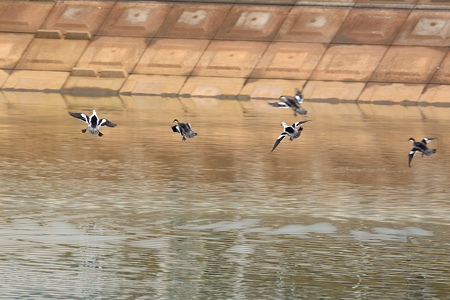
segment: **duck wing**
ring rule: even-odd
[[[89,123],[89,117],[83,113],[73,112],[68,112],[71,116],[80,120],[84,122]]]
[[[304,100],[302,93],[300,90],[298,90],[296,91],[295,100],[296,100],[298,104],[302,104]]]
[[[276,102],[274,103],[267,103],[270,105],[274,107],[283,108],[288,108],[288,105],[286,103],[282,102]]]
[[[293,124],[292,123],[292,127],[297,127],[311,120],[306,120],[304,121],[297,122]]]
[[[285,132],[283,132],[277,139],[271,151],[272,153],[280,143],[288,134]]]
[[[181,134],[181,132],[178,125],[173,125],[175,126],[171,126],[172,130],[174,131],[172,132],[179,133]]]
[[[115,127],[118,125],[114,123],[113,123],[108,120],[103,118],[103,119],[100,120],[99,126],[101,127],[102,126]]]
[[[411,167],[411,162],[413,158],[417,152],[422,152],[422,149],[415,147],[413,147],[410,151],[408,157],[408,166]]]
[[[435,138],[424,138],[422,141],[422,143],[427,144],[432,140],[437,139]]]

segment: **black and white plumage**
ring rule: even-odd
[[[269,103],[269,105],[280,108],[291,108],[294,112],[294,116],[297,116],[297,113],[302,115],[306,115],[307,114],[307,110],[302,107],[301,106],[304,100],[302,93],[298,90],[296,90],[296,94],[293,98],[284,96],[280,96],[279,100],[281,100],[281,101],[273,103]]]
[[[181,123],[176,119],[174,119],[175,125],[171,127],[173,131],[174,132],[179,133],[182,137],[182,141],[184,141],[188,138],[193,138],[198,135],[197,134],[197,133],[193,131],[191,125],[188,123]]]
[[[97,115],[95,110],[93,110],[93,112],[91,116],[87,116],[87,115],[83,113],[73,112],[69,112],[69,114],[73,117],[78,119],[88,124],[87,128],[81,130],[84,134],[87,130],[90,134],[94,135],[103,136],[103,133],[100,132],[100,127],[104,126],[113,127],[117,126],[117,124],[115,124],[104,118],[99,118]]]
[[[411,166],[411,162],[413,158],[417,152],[421,152],[422,154],[422,158],[425,154],[425,156],[430,156],[435,153],[436,153],[436,149],[432,149],[428,148],[427,144],[432,140],[437,139],[435,138],[427,138],[425,137],[422,141],[418,142],[413,138],[408,139],[413,143],[413,148],[410,150],[408,158],[408,164],[410,168]]]
[[[281,124],[284,128],[283,132],[281,134],[277,139],[271,151],[272,152],[273,152],[283,139],[287,136],[289,136],[290,140],[291,141],[292,141],[300,136],[303,129],[301,125],[311,120],[307,120],[305,121],[297,122],[293,124],[290,126],[283,122]]]

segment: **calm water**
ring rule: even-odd
[[[270,152],[275,140],[282,131],[281,121],[290,123],[307,118],[293,116],[290,110],[272,108],[264,101],[233,101],[206,99],[166,99],[153,97],[81,98],[56,94],[4,93],[0,98],[0,297],[7,299],[405,299],[444,299],[450,296],[450,229],[449,132],[450,108],[314,103],[305,103],[309,112],[302,136],[293,142],[283,141],[274,152]],[[115,128],[103,128],[103,138],[82,133],[83,123],[69,116],[66,111],[89,111],[93,109],[119,125]],[[433,157],[416,157],[408,169],[409,136],[421,139],[426,136],[439,138],[428,145],[439,150]],[[199,136],[185,142],[170,129],[174,118],[190,123]]]

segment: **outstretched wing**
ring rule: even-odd
[[[89,120],[88,115],[87,117],[84,113],[70,112],[68,113],[73,117],[78,119],[84,122],[89,123]]]
[[[297,100],[298,104],[302,104],[304,100],[302,93],[300,90],[297,90],[296,92],[295,99]]]
[[[435,138],[426,138],[426,137],[421,141],[426,144],[427,144],[432,140],[437,139]]]
[[[306,120],[304,121],[297,122],[293,124],[292,123],[292,127],[297,127],[311,120]]]
[[[100,122],[99,126],[101,127],[102,126],[115,127],[118,125],[114,123],[113,123],[106,119],[101,119]]]
[[[181,134],[181,132],[178,125],[173,125],[175,126],[171,126],[172,130],[174,131],[172,132],[179,133]]]
[[[277,139],[271,151],[272,153],[280,143],[287,135],[286,131],[285,133],[284,131]]]
[[[274,107],[283,108],[288,108],[288,105],[286,103],[282,102],[276,102],[274,103],[267,103],[270,105]]]
[[[410,150],[408,158],[408,166],[411,167],[411,162],[413,158],[417,152],[418,151],[416,147],[414,147]]]

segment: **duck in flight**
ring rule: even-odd
[[[432,149],[428,148],[427,144],[432,140],[437,139],[435,138],[427,138],[425,137],[422,141],[418,142],[413,138],[408,139],[413,143],[413,148],[410,150],[408,158],[408,164],[410,168],[411,166],[411,162],[413,158],[417,152],[421,152],[422,154],[422,158],[425,154],[425,156],[430,156],[435,153],[436,153],[436,149]]]
[[[293,98],[284,96],[280,96],[279,100],[281,100],[281,101],[273,103],[269,103],[269,105],[280,108],[291,108],[294,112],[294,116],[297,116],[297,113],[302,115],[306,115],[308,111],[304,109],[301,105],[303,103],[304,99],[301,91],[297,90],[296,89],[296,94]]]
[[[87,128],[80,130],[84,133],[88,130],[90,134],[94,135],[103,136],[103,133],[100,132],[100,127],[104,126],[113,127],[117,126],[117,124],[115,124],[104,118],[99,118],[97,115],[95,110],[93,110],[93,112],[91,116],[87,116],[87,115],[83,113],[73,112],[69,112],[69,114],[73,117],[78,119],[88,124]]]
[[[300,136],[303,129],[301,125],[311,120],[304,120],[306,121],[297,122],[293,124],[290,126],[283,122],[281,124],[284,128],[283,132],[281,134],[277,139],[271,151],[272,152],[273,152],[283,139],[287,136],[289,136],[290,141],[292,141]]]
[[[193,131],[191,125],[188,123],[181,123],[176,119],[174,119],[174,122],[177,124],[173,126],[172,127],[173,132],[179,133],[182,137],[182,141],[184,141],[188,138],[193,138],[198,135],[197,134],[197,133]]]

